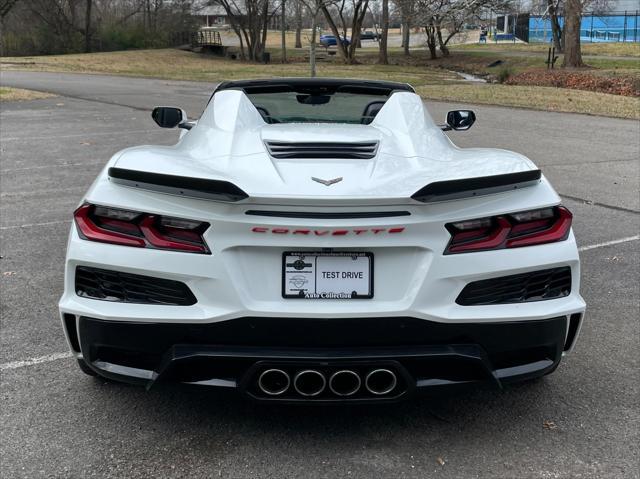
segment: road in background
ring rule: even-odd
[[[59,93],[57,98],[20,103],[3,103],[1,112],[0,161],[2,320],[0,334],[1,413],[0,474],[4,477],[357,477],[638,477],[639,383],[638,241],[599,246],[608,242],[637,235],[640,225],[638,191],[639,123],[634,121],[491,107],[475,107],[479,121],[469,132],[454,132],[449,136],[460,146],[499,146],[526,154],[542,167],[575,215],[574,227],[580,246],[598,246],[583,252],[582,292],[588,304],[587,318],[575,351],[548,377],[501,391],[478,391],[375,407],[277,407],[251,404],[210,390],[168,385],[149,390],[85,377],[70,359],[52,355],[67,351],[55,306],[63,288],[64,251],[72,210],[110,156],[123,147],[147,143],[173,144],[179,132],[157,128],[148,115],[156,104],[181,106],[197,118],[215,86],[201,83],[66,74],[3,72],[1,84]],[[434,118],[442,119],[447,110],[466,105],[429,103]],[[44,356],[44,362],[34,364],[17,362]]]

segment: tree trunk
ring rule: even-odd
[[[302,48],[301,36],[302,24],[302,7],[301,0],[297,0],[295,4],[296,25],[295,34],[295,48]]]
[[[92,4],[93,0],[86,0],[85,22],[84,29],[85,48],[84,49],[85,53],[90,53],[92,49],[91,15],[92,13]]]
[[[366,15],[368,4],[368,0],[364,0],[360,3],[357,3],[353,13],[353,17],[351,27],[351,34],[352,32],[351,42],[348,49],[348,59],[349,63],[353,64],[357,63],[355,59],[357,47],[361,47],[361,42],[360,38],[363,22]]]
[[[286,27],[285,0],[281,0],[281,46],[282,54],[281,63],[287,63],[286,40]]]
[[[316,45],[317,23],[317,18],[318,14],[317,10],[313,12],[312,21],[312,33],[310,45],[310,74],[311,78],[316,77]]]
[[[388,53],[387,48],[388,40],[389,18],[389,0],[383,0],[382,7],[382,30],[380,38],[379,47],[379,58],[378,63],[383,64],[388,64]]]
[[[436,31],[437,39],[439,46],[439,48],[443,56],[444,57],[448,57],[450,53],[445,41],[443,40],[441,26],[439,23],[436,26]]]
[[[564,42],[564,56],[563,67],[583,67],[584,65],[582,58],[580,40],[580,29],[582,13],[582,4],[580,0],[567,0],[565,7]]]
[[[255,60],[259,61],[263,61],[263,55],[266,49],[266,43],[268,27],[269,17],[269,2],[265,0],[262,14],[263,18],[262,27],[259,44],[256,50],[256,56]]]
[[[410,25],[408,21],[404,21],[402,25],[402,43],[403,51],[405,56],[409,56],[410,54]]]
[[[437,59],[437,52],[436,48],[437,48],[435,31],[435,27],[432,23],[431,25],[425,26],[425,31],[427,39],[427,46],[429,50],[430,54],[430,58],[433,60]]]
[[[561,30],[557,14],[556,0],[547,0],[548,9],[552,32],[553,41],[555,49],[557,53],[562,53]]]

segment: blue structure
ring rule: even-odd
[[[586,42],[640,42],[640,31],[638,21],[639,16],[638,11],[612,14],[587,14],[582,18],[581,27],[581,41]],[[549,19],[536,16],[529,16],[527,32],[516,32],[518,37],[527,36],[521,40],[529,42],[552,42],[551,24]],[[563,18],[559,17],[559,22],[562,28]]]

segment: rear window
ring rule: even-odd
[[[393,91],[382,88],[359,88],[350,86],[335,89],[327,88],[307,88],[295,89],[284,86],[272,88],[245,88],[244,90],[250,100],[256,107],[267,123],[335,123],[366,124],[370,123]]]

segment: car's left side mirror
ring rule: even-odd
[[[446,121],[446,125],[442,125],[442,129],[446,131],[451,130],[455,130],[460,131],[467,130],[475,123],[476,117],[475,113],[471,110],[454,110],[447,113]]]
[[[162,128],[172,128],[179,127],[189,129],[194,125],[188,121],[185,111],[179,108],[175,107],[160,106],[154,108],[151,115],[153,120]]]

